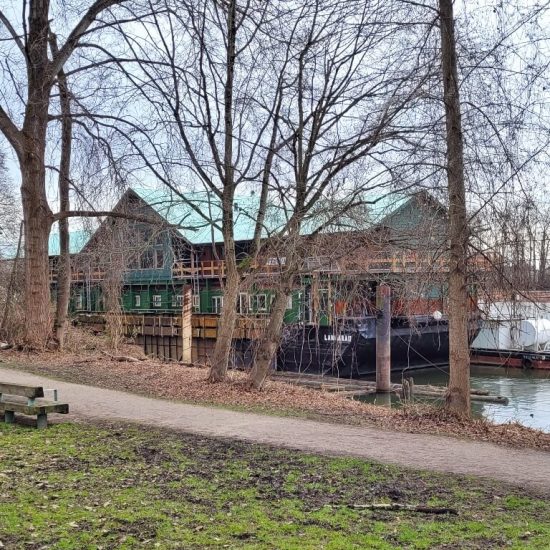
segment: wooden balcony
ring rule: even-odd
[[[386,257],[381,256],[377,257],[341,259],[336,261],[327,257],[313,258],[305,258],[303,273],[319,272],[324,273],[355,274],[415,273],[442,272],[448,271],[448,262],[446,258],[432,259],[426,256],[414,254],[405,254],[400,256]],[[182,279],[194,277],[207,279],[224,278],[226,274],[225,260],[210,260],[192,264],[182,261],[175,262],[172,267],[172,275],[174,279]],[[97,267],[86,269],[72,269],[71,279],[72,283],[87,282],[98,282],[105,279],[105,270]],[[275,262],[268,260],[252,266],[258,275],[277,275],[284,267]],[[479,257],[473,257],[469,262],[469,268],[478,271],[485,271],[490,269],[489,262]],[[56,267],[50,267],[50,283],[57,283],[57,271]]]
[[[362,262],[358,262],[358,268],[363,271],[370,273],[408,273],[437,272],[448,271],[448,261],[444,258],[434,259],[413,254],[389,257],[369,258]]]
[[[73,270],[71,276],[72,282],[97,281],[102,281],[105,277],[105,270],[97,268],[94,268],[86,271],[82,270]]]
[[[105,277],[105,270],[97,268],[91,268],[93,269],[85,270],[73,269],[71,273],[71,282],[74,283],[90,281],[91,282],[97,282],[102,281]],[[54,268],[50,268],[50,284],[57,282],[58,275],[58,271]]]
[[[213,260],[209,261],[197,262],[192,264],[188,262],[178,261],[173,264],[172,271],[173,278],[187,278],[191,277],[208,278],[221,278],[225,277],[225,261],[221,260]]]
[[[448,263],[445,258],[433,259],[412,254],[400,256],[388,257],[376,257],[345,261],[336,261],[326,257],[320,258],[305,258],[303,273],[317,272],[330,273],[403,273],[411,273],[435,271],[441,272],[448,270]],[[184,262],[175,262],[172,269],[173,278],[188,278],[192,277],[207,278],[224,278],[226,273],[225,261],[220,260],[198,262],[192,265]],[[285,269],[283,265],[268,261],[264,263],[260,263],[250,266],[259,275],[274,275]]]

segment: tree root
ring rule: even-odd
[[[407,511],[431,514],[445,514],[458,515],[458,511],[454,508],[440,507],[434,507],[422,505],[415,505],[395,503],[372,503],[370,504],[359,504],[337,505],[327,505],[327,507],[346,507],[354,509],[367,510]]]
[[[111,359],[112,360],[122,362],[138,362],[143,361],[143,359],[139,359],[134,357],[121,355],[113,355],[103,351],[100,352],[105,355]]]

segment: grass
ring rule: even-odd
[[[542,498],[490,482],[454,476],[412,471],[349,458],[325,458],[262,446],[128,426],[60,424],[41,432],[25,426],[0,424],[0,540],[5,548],[107,549],[114,548],[259,548],[263,549],[436,548],[547,548],[550,537],[550,503]],[[356,510],[348,504],[393,502],[457,508],[458,516],[439,516],[406,511]]]

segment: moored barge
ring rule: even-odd
[[[278,356],[278,369],[288,371],[321,374],[346,378],[362,378],[374,375],[376,371],[376,316],[368,316],[360,318],[343,318],[331,326],[290,326],[286,327]],[[448,321],[446,317],[437,318],[427,315],[417,315],[409,317],[397,316],[391,318],[391,355],[392,371],[400,372],[448,364],[449,344]]]
[[[514,319],[510,320],[494,319],[485,320],[478,336],[472,344],[471,357],[471,362],[475,364],[519,368],[550,369],[550,320],[543,318],[534,318],[530,319]]]

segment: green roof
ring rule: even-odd
[[[211,193],[203,192],[184,193],[183,197],[162,190],[132,189],[136,194],[162,217],[171,224],[179,226],[179,233],[192,244],[208,244],[214,242],[224,242],[221,231],[222,215],[220,199]],[[366,201],[373,204],[365,204],[352,215],[349,213],[325,226],[324,231],[365,229],[381,222],[388,216],[393,214],[410,200],[411,196],[393,193],[377,197],[366,197]],[[254,194],[236,196],[234,200],[234,241],[247,241],[253,238],[256,220],[259,207],[259,196]],[[272,201],[267,208],[262,236],[267,237],[281,230],[284,226],[289,214],[282,206],[275,205]],[[318,204],[316,210],[303,225],[302,234],[306,235],[318,230],[331,219],[331,207],[327,202],[326,206]]]
[[[76,254],[80,252],[88,241],[90,237],[90,233],[86,231],[70,231],[70,254]],[[58,227],[55,223],[49,235],[48,246],[48,256],[58,256],[60,252],[59,237]],[[5,259],[15,259],[17,252],[17,245],[14,243],[2,243],[0,246],[0,258]],[[22,247],[20,254],[22,257],[24,252]]]
[[[170,224],[177,225],[179,233],[191,243],[196,245],[224,241],[221,231],[222,213],[219,198],[208,192],[195,192],[185,193],[182,197],[164,190],[132,189],[138,196]],[[380,223],[392,215],[409,202],[411,195],[389,193],[381,196],[370,196],[364,199],[372,204],[365,204],[352,215],[348,213],[324,227],[324,231],[340,231],[364,229]],[[234,200],[234,237],[236,241],[247,241],[252,239],[259,205],[259,196],[254,194],[236,196]],[[284,208],[270,202],[267,211],[262,236],[267,237],[283,228],[288,215]],[[327,202],[326,206],[320,203],[316,210],[304,224],[302,234],[306,235],[318,230],[320,226],[326,224],[331,216],[331,207]],[[91,235],[87,230],[70,231],[70,254],[78,254],[89,240]],[[48,247],[50,256],[58,256],[60,251],[58,225],[54,224],[50,233]],[[0,250],[2,258],[14,258],[16,253],[16,245],[4,243]]]
[[[89,231],[72,231],[70,233],[69,250],[70,254],[75,254],[79,253],[88,241],[90,237]],[[54,225],[50,233],[48,244],[48,252],[49,256],[58,256],[60,252],[59,232],[57,226]]]
[[[180,226],[179,230],[180,234],[193,244],[202,244],[224,241],[221,231],[222,217],[222,211],[219,199],[211,194],[204,192],[185,193],[183,198],[175,194],[171,194],[161,190],[132,189],[140,198],[150,206],[162,217],[171,224]],[[254,227],[259,202],[259,198],[254,195],[235,197],[234,232],[236,242],[253,239]],[[273,219],[265,225],[273,226]],[[278,220],[276,225],[280,225],[282,220]]]

